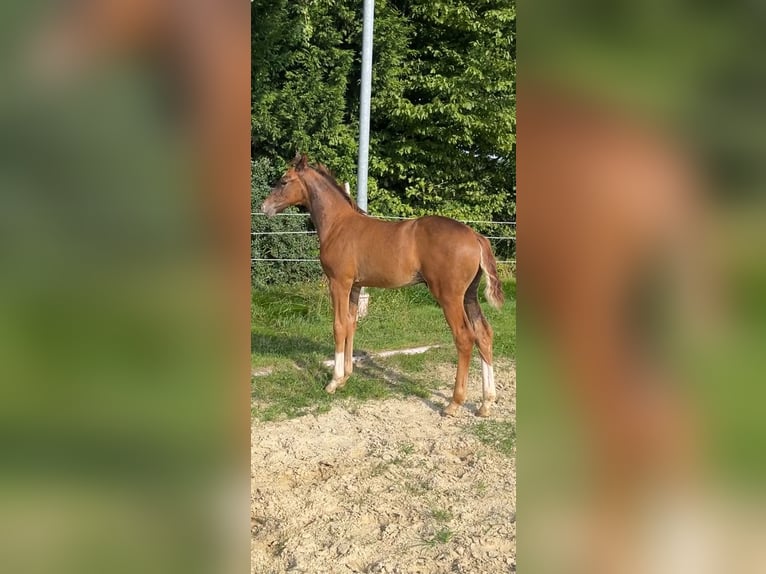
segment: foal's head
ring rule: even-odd
[[[297,205],[302,206],[308,206],[308,191],[300,176],[300,172],[303,172],[307,166],[307,155],[297,154],[285,173],[271,189],[271,192],[262,205],[261,211],[271,217],[282,211],[288,207]]]

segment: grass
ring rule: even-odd
[[[494,448],[506,456],[514,456],[516,437],[515,422],[507,420],[485,420],[469,427],[468,431],[475,435],[482,442]]]
[[[415,481],[410,481],[404,482],[404,488],[410,493],[416,496],[421,496],[433,490],[431,483],[425,480],[419,480]]]
[[[455,533],[448,527],[441,527],[435,531],[433,535],[422,537],[422,544],[428,547],[434,547],[438,544],[445,544],[451,541]]]
[[[448,522],[452,519],[453,515],[449,510],[436,508],[437,509],[432,509],[431,516],[438,522]]]
[[[261,420],[273,420],[323,412],[340,399],[366,400],[381,399],[396,395],[427,397],[445,382],[428,376],[432,366],[447,363],[455,365],[456,357],[451,334],[440,308],[423,285],[396,290],[369,289],[371,300],[368,316],[360,321],[355,340],[355,350],[367,353],[426,345],[444,346],[419,355],[376,358],[357,365],[347,385],[332,395],[325,394],[324,387],[331,378],[331,371],[321,363],[333,357],[332,309],[327,287],[322,281],[254,290],[252,294],[251,317],[251,363],[253,369],[271,368],[269,375],[253,377],[251,391],[253,416]],[[506,305],[499,311],[490,307],[482,300],[482,307],[495,332],[495,356],[511,358],[515,357],[515,280],[505,280]]]

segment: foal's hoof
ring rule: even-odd
[[[329,394],[333,394],[337,389],[343,388],[348,380],[347,376],[340,379],[334,379],[325,387],[325,391]]]
[[[332,381],[326,385],[325,390],[328,394],[334,394],[336,390],[339,386],[338,381]]]
[[[448,416],[452,417],[457,416],[459,411],[460,407],[457,403],[452,402],[442,411],[444,416]]]
[[[477,410],[476,416],[481,417],[489,417],[490,415],[490,406],[487,404],[482,404],[478,411]]]

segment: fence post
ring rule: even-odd
[[[370,297],[368,292],[366,292],[365,288],[362,288],[360,292],[358,303],[357,314],[357,319],[362,318],[366,316],[368,312],[369,305],[369,301]]]
[[[369,303],[369,294],[363,287],[360,291],[357,310],[357,319],[363,318],[367,315]],[[350,186],[349,182],[345,181],[344,184],[344,188],[348,196],[351,197]]]

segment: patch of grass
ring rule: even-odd
[[[413,443],[402,443],[404,442],[398,444],[398,450],[399,454],[391,460],[390,464],[395,465],[402,465],[409,460],[406,458],[413,453],[415,448]]]
[[[481,289],[482,296],[480,298],[482,308],[487,319],[494,329],[494,341],[493,348],[494,356],[515,359],[516,353],[516,282],[513,278],[502,281],[505,298],[505,303],[500,310],[494,309],[486,303],[483,297],[483,285]]]
[[[427,352],[419,354],[411,355],[396,355],[388,357],[385,360],[387,364],[397,369],[412,372],[422,372],[429,359],[434,354]],[[436,352],[436,349],[431,350]]]
[[[404,486],[407,491],[416,496],[422,495],[432,490],[432,485],[428,481],[422,480],[417,480],[412,482],[409,481],[404,483]]]
[[[422,542],[424,545],[432,548],[439,544],[445,544],[451,541],[454,536],[454,532],[448,527],[442,527],[435,531],[433,535],[422,537]]]
[[[420,544],[432,548],[440,544],[446,544],[454,538],[455,532],[446,524],[453,519],[453,515],[451,511],[447,509],[436,507],[432,507],[430,511],[430,518],[436,523],[424,530],[426,534],[422,534]]]
[[[436,508],[431,510],[431,516],[438,522],[448,522],[452,519],[453,515],[449,510]]]
[[[433,379],[429,366],[441,362],[455,363],[456,357],[451,334],[440,308],[423,285],[394,290],[370,289],[371,299],[368,316],[360,320],[355,340],[355,350],[373,353],[379,351],[437,344],[444,346],[419,355],[401,355],[380,359],[376,358],[358,363],[346,386],[334,395],[327,395],[323,388],[331,379],[331,370],[321,363],[334,355],[332,308],[326,283],[317,282],[257,289],[252,292],[251,317],[251,364],[253,369],[271,368],[271,374],[251,378],[252,415],[261,420],[273,420],[326,411],[340,399],[363,401],[401,395],[428,398],[434,390],[444,385],[444,381]],[[513,357],[515,350],[515,281],[504,281],[506,304],[500,312],[481,304],[495,331],[495,355]]]
[[[516,433],[514,421],[506,420],[486,420],[469,427],[469,431],[477,437],[482,442],[494,448],[506,456],[513,456],[515,448]]]
[[[436,532],[434,536],[434,540],[438,543],[442,544],[446,544],[448,542],[453,538],[454,534],[450,529],[445,527],[440,529]]]

